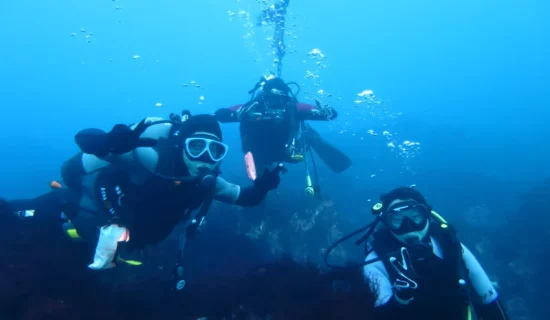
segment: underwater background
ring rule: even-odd
[[[381,193],[398,186],[415,185],[441,215],[458,227],[460,239],[473,251],[497,285],[504,303],[513,319],[545,319],[545,293],[550,281],[546,272],[550,262],[546,247],[550,228],[550,139],[548,86],[550,82],[550,2],[540,0],[386,1],[290,1],[285,38],[289,50],[283,62],[283,79],[301,84],[300,102],[311,103],[316,99],[339,110],[336,121],[311,123],[316,130],[353,160],[352,168],[337,175],[318,162],[322,199],[305,196],[305,175],[303,165],[289,165],[279,188],[258,208],[244,210],[215,203],[205,229],[187,254],[197,260],[188,277],[219,283],[254,265],[289,255],[297,262],[321,265],[324,250],[340,236],[372,221],[370,209]],[[83,128],[96,127],[108,130],[116,123],[134,123],[148,116],[163,116],[186,109],[195,113],[206,113],[248,101],[248,92],[263,74],[276,69],[271,41],[273,26],[256,26],[256,19],[268,1],[169,1],[165,0],[39,1],[0,2],[0,97],[3,120],[0,129],[0,196],[8,199],[34,197],[48,190],[49,181],[59,178],[60,164],[78,151],[73,135]],[[64,315],[88,314],[109,307],[93,308],[90,297],[73,293],[75,285],[92,297],[107,284],[121,281],[114,290],[139,293],[160,304],[154,286],[166,280],[177,232],[157,248],[148,250],[155,267],[112,272],[106,278],[80,271],[70,276],[77,248],[53,236],[56,226],[6,224],[0,227],[1,308],[21,319],[63,319]],[[248,184],[236,124],[223,125],[224,139],[231,149],[221,168],[227,180]],[[352,244],[338,248],[334,258],[341,261],[361,259],[362,249]],[[153,318],[162,312],[154,306],[149,311]]]

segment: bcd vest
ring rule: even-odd
[[[465,265],[462,259],[462,247],[456,236],[454,229],[450,225],[444,228],[432,223],[428,234],[441,246],[443,259],[435,255],[431,245],[413,246],[407,246],[411,259],[412,266],[418,276],[417,282],[419,287],[415,290],[414,299],[407,307],[411,312],[411,318],[416,319],[452,319],[463,320],[468,318],[469,308],[467,294],[459,284],[459,279],[463,278],[465,270]],[[374,240],[371,245],[373,249],[381,259],[388,273],[390,282],[395,284],[398,274],[389,261],[390,256],[398,258],[400,249],[404,245],[395,238],[387,229],[383,228],[374,234]]]

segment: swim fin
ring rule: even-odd
[[[346,170],[351,166],[352,162],[350,158],[341,151],[337,149],[325,140],[309,125],[305,124],[307,131],[307,142],[309,145],[317,154],[321,159],[333,172],[340,173]]]

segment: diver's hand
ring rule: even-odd
[[[396,301],[402,304],[408,304],[414,299],[414,295],[415,291],[418,287],[418,283],[414,280],[418,277],[412,266],[411,261],[408,250],[403,246],[400,250],[400,257],[390,257],[390,262],[393,267],[396,271],[398,275],[394,283],[394,293]]]
[[[216,111],[215,112],[215,117],[218,121],[223,123],[226,122],[231,122],[234,117],[234,111],[230,111],[232,110],[225,108],[223,108]]]
[[[333,120],[337,118],[338,114],[336,110],[328,105],[326,105],[322,106],[320,101],[319,100],[315,100],[316,107],[318,108],[318,112],[320,113],[322,117],[328,120]]]
[[[286,170],[280,162],[275,169],[271,170],[266,168],[262,176],[261,176],[254,181],[255,187],[264,192],[269,192],[267,191],[273,190],[277,188],[280,182],[280,178],[279,173]]]
[[[239,121],[246,120],[257,120],[262,118],[263,114],[260,109],[258,111],[259,106],[260,106],[258,102],[254,100],[254,102],[248,105],[244,105],[239,108],[236,112],[236,116]]]
[[[149,120],[144,119],[137,124],[137,126],[133,129],[123,124],[118,124],[113,127],[111,131],[107,133],[107,146],[110,153],[116,155],[127,153],[138,147],[156,146],[157,141],[153,139],[144,139],[140,138],[141,134],[148,128]]]
[[[323,111],[321,111],[324,117],[328,120],[332,120],[336,119],[338,115],[337,111],[334,108],[327,106],[326,107],[321,110]]]

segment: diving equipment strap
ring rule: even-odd
[[[171,122],[172,126],[170,130],[168,138],[159,138],[157,146],[158,161],[155,170],[155,175],[169,179],[178,180],[182,177],[188,177],[188,172],[183,168],[186,168],[183,158],[183,143],[180,136],[182,122]]]
[[[183,278],[184,265],[184,252],[187,241],[193,239],[202,223],[203,223],[206,216],[214,199],[215,187],[215,183],[212,184],[214,185],[210,187],[196,216],[191,221],[187,221],[187,225],[185,229],[185,234],[181,234],[178,243],[178,251],[177,262],[173,271],[173,279],[175,282],[175,290],[182,290],[185,286],[186,282]],[[190,216],[193,210],[190,208],[186,215]]]
[[[211,190],[211,192],[208,192],[196,216],[191,220],[189,224],[186,228],[186,236],[188,240],[193,239],[198,229],[203,222],[209,210],[214,198],[214,190]]]

